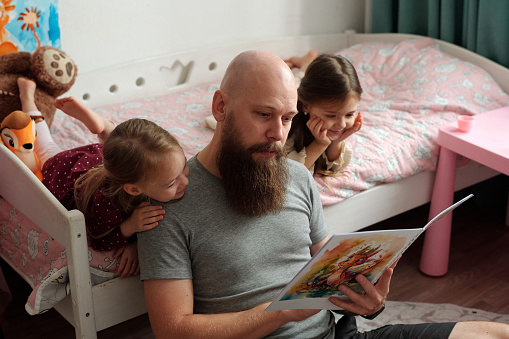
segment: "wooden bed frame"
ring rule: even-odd
[[[70,294],[54,307],[76,328],[76,338],[97,338],[97,332],[147,312],[143,295],[143,286],[138,277],[123,279],[118,278],[91,287],[86,232],[83,214],[77,210],[67,211],[28,169],[6,147],[0,147],[0,172],[9,174],[9,180],[0,181],[0,195],[12,204],[22,213],[43,229],[66,248],[70,283]],[[104,105],[166,94],[210,81],[220,79],[231,59],[240,52],[249,49],[262,49],[270,51],[284,58],[294,55],[302,55],[312,48],[320,52],[334,52],[355,44],[374,41],[397,42],[415,36],[400,34],[359,34],[348,32],[343,34],[289,37],[267,41],[255,41],[224,46],[211,46],[150,59],[79,75],[73,89],[65,95],[74,95],[92,108]],[[379,185],[336,204],[324,208],[326,219],[332,233],[355,231],[426,203],[430,201],[434,178],[434,172],[425,172],[394,183]],[[465,49],[442,41],[437,41],[443,51],[482,67],[491,74],[505,92],[509,93],[509,70],[487,59]],[[456,189],[460,189],[492,177],[499,173],[470,161],[470,165],[457,169]]]

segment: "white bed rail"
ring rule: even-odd
[[[16,210],[22,213],[65,247],[68,264],[68,270],[72,302],[72,314],[68,317],[76,329],[76,338],[96,338],[95,320],[92,299],[92,290],[89,267],[87,239],[84,216],[79,210],[68,211],[20,160],[9,150],[4,145],[0,145],[0,163],[4,176],[0,182],[0,195],[14,206]],[[9,173],[16,173],[15,180],[9,180]]]

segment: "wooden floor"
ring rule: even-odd
[[[451,303],[466,307],[477,308],[492,312],[509,314],[509,227],[505,226],[505,217],[509,184],[508,176],[500,176],[457,193],[455,201],[471,193],[476,196],[454,211],[450,261],[448,274],[442,277],[430,277],[422,274],[418,269],[421,248],[424,236],[420,237],[407,251],[396,268],[391,285],[389,300],[437,303]],[[29,316],[23,308],[30,291],[29,286],[2,262],[2,267],[13,296],[12,301],[6,312],[6,319],[9,325],[4,330],[5,338],[74,338],[74,329],[54,309],[38,316]],[[146,315],[103,331],[99,332],[99,338],[153,338]],[[421,227],[427,222],[429,203],[420,207],[370,227],[372,229],[407,228]]]
[[[391,283],[390,300],[438,303],[451,303],[466,307],[476,308],[496,313],[509,314],[509,226],[505,226],[508,193],[509,189],[509,176],[500,176],[487,182],[456,193],[455,202],[472,192],[475,196],[453,212],[451,250],[448,273],[442,277],[432,277],[422,274],[418,268],[424,236],[423,234],[405,253],[396,268]],[[403,227],[422,227],[428,221],[429,203],[418,208],[378,224],[374,228],[385,229]]]

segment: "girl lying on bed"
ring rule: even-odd
[[[117,274],[126,277],[139,273],[136,239],[135,233],[156,227],[163,217],[164,211],[160,205],[154,206],[150,204],[149,199],[165,202],[182,197],[188,182],[188,171],[183,150],[176,139],[168,132],[154,123],[143,119],[130,119],[116,126],[73,98],[56,99],[55,106],[67,114],[83,122],[88,129],[99,137],[101,143],[88,145],[64,151],[53,141],[48,127],[37,108],[33,99],[36,86],[32,80],[19,78],[18,83],[23,111],[29,114],[36,121],[37,139],[35,145],[35,151],[41,162],[43,177],[43,183],[67,209],[79,209],[85,216],[89,244],[96,250],[116,250],[114,256],[118,261]]]
[[[299,69],[295,73],[298,89],[298,114],[294,117],[287,141],[285,145],[289,158],[301,162],[313,173],[325,175],[338,175],[349,163],[353,152],[344,141],[348,137],[359,130],[363,122],[362,114],[356,110],[361,97],[362,89],[355,68],[346,58],[338,55],[319,54],[312,50],[302,57],[292,57],[284,61],[291,67]]]

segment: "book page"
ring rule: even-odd
[[[301,270],[266,309],[266,311],[289,309],[324,309],[337,310],[342,309],[328,301],[329,297],[334,295],[349,300],[346,296],[338,290],[339,285],[344,285],[359,293],[364,293],[363,287],[354,279],[357,274],[364,274],[372,283],[376,283],[386,269],[395,262],[418,237],[432,224],[473,196],[472,194],[444,210],[427,223],[425,227],[413,229],[401,229],[334,234],[328,241]]]
[[[437,215],[426,224],[423,228],[425,230],[431,226],[432,224],[440,219],[456,208],[464,202],[474,196],[473,195],[472,193],[464,198],[447,208]]]
[[[329,302],[327,298],[333,295],[346,297],[337,289],[341,285],[345,285],[357,292],[364,293],[363,289],[355,279],[356,274],[364,274],[371,282],[375,283],[387,268],[398,259],[423,230],[421,229],[408,229],[402,230],[375,231],[333,235],[327,243],[295,277],[283,290],[277,298],[278,302],[274,302],[265,310],[292,309],[341,309]]]

